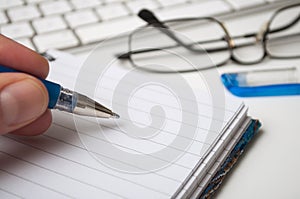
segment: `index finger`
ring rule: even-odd
[[[47,60],[43,57],[34,51],[0,34],[0,64],[18,70],[26,72],[33,75],[37,77],[46,78],[48,74],[49,70],[49,66]]]

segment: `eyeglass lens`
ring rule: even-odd
[[[300,57],[300,5],[292,7],[284,9],[276,14],[270,23],[269,31],[266,37],[266,49],[268,53],[271,57],[280,58],[285,58]]]
[[[212,67],[222,63],[228,60],[230,56],[228,43],[225,39],[226,37],[226,33],[218,23],[212,20],[206,19],[200,20],[195,20],[173,21],[164,23],[168,28],[167,30],[159,28],[147,27],[139,30],[131,35],[131,51],[145,50],[145,53],[133,53],[131,56],[133,63],[137,66],[142,68],[160,72],[169,71],[190,71]],[[183,44],[179,46],[178,42],[173,39],[175,37],[180,40]]]

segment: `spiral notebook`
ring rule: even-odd
[[[117,66],[109,69],[94,88],[92,97],[110,107],[122,115],[119,121],[80,117],[57,111],[53,111],[53,124],[45,134],[35,137],[23,137],[11,135],[0,136],[1,157],[0,172],[0,198],[7,198],[208,198],[213,195],[248,143],[256,133],[260,125],[258,121],[250,118],[247,114],[247,107],[240,101],[226,94],[222,106],[212,103],[207,92],[200,89],[195,96],[195,101],[189,101],[188,96],[175,100],[171,100],[172,90],[163,91],[161,84],[155,84],[150,88],[143,84],[132,92],[125,92],[126,88],[132,88],[131,84],[135,82],[144,81],[146,76],[133,74],[127,79],[122,75],[129,71],[126,67]],[[90,78],[81,81],[79,75],[82,71],[83,60],[62,52],[51,50],[46,54],[50,61],[51,69],[49,79],[60,83],[65,87],[89,94],[92,82],[93,71],[90,71]],[[194,110],[189,105],[195,103],[199,109]],[[123,83],[119,85],[118,75],[122,76]],[[156,129],[154,123],[161,127]],[[178,100],[186,101],[179,104]],[[182,106],[179,110],[177,104]]]

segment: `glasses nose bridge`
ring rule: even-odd
[[[264,37],[265,33],[266,33],[270,23],[270,21],[267,21],[263,23],[259,29],[260,30],[256,33],[255,38],[256,42],[258,43],[262,41]],[[223,22],[219,22],[222,27],[224,30],[226,34],[226,38],[229,44],[229,46],[232,50],[236,45],[235,44],[235,41],[233,37],[232,38],[229,32],[229,29],[227,28],[225,23]]]
[[[263,40],[264,36],[268,29],[270,22],[271,21],[267,21],[263,23],[260,28],[255,37],[256,39],[256,41],[257,43]]]
[[[225,41],[226,39],[229,45],[229,48],[232,49],[235,47],[235,43],[229,32],[227,27],[226,26],[224,22],[219,22],[224,31],[225,31],[226,34]]]

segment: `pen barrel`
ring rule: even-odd
[[[46,88],[48,92],[49,99],[48,106],[49,109],[53,109],[55,107],[59,97],[61,89],[61,86],[59,84],[52,82],[39,78],[38,78],[44,85]],[[3,66],[0,65],[0,73],[5,72],[21,72],[22,74],[22,71],[18,71],[7,67]]]
[[[59,84],[42,79],[40,79],[43,83],[47,89],[49,98],[48,107],[50,109],[56,108],[55,107],[56,105],[60,95],[61,87]]]

